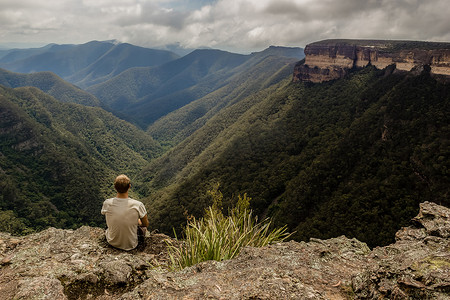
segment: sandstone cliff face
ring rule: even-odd
[[[322,82],[340,78],[347,74],[350,69],[355,68],[361,68],[370,64],[379,69],[383,69],[391,65],[395,66],[396,70],[409,72],[422,70],[424,66],[430,66],[430,74],[447,78],[450,77],[450,43],[417,42],[395,41],[373,41],[351,40],[327,40],[307,45],[304,52],[306,56],[304,63],[300,63],[295,67],[293,80],[296,81]]]
[[[177,272],[167,270],[168,258],[165,240],[170,238],[160,234],[147,235],[147,246],[128,252],[110,248],[104,239],[103,229],[84,227],[77,230],[62,230],[52,228],[26,237],[15,237],[0,233],[0,299],[101,299],[105,300],[120,299],[124,300],[133,299],[449,299],[450,285],[450,209],[429,202],[421,203],[419,215],[413,220],[413,226],[398,231],[395,244],[370,250],[364,243],[343,236],[327,240],[312,239],[309,243],[286,242],[261,248],[245,248],[237,258],[220,262],[212,261],[204,262]]]

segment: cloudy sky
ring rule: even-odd
[[[450,42],[450,0],[444,0],[190,0],[0,0],[0,44],[25,43],[29,45],[42,45],[50,43],[68,43],[79,44],[94,40],[108,40],[112,39],[148,47],[156,47],[168,44],[178,43],[182,46],[188,48],[209,47],[238,52],[245,52],[261,50],[271,45],[304,47],[307,43],[330,38],[393,39],[444,41]]]

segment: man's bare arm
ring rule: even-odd
[[[149,225],[149,223],[147,215],[146,215],[142,218],[140,218],[138,224],[139,222],[139,226],[141,226],[148,227]]]

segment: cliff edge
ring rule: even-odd
[[[429,202],[421,203],[419,215],[413,219],[411,227],[404,228],[397,233],[395,243],[385,247],[377,247],[371,251],[363,242],[343,236],[327,240],[311,239],[309,243],[292,241],[259,248],[245,248],[237,258],[220,262],[209,261],[172,273],[167,268],[169,259],[165,241],[170,238],[161,234],[149,234],[146,239],[146,246],[127,252],[112,248],[105,242],[103,230],[99,228],[84,227],[74,230],[50,229],[24,237],[14,237],[7,234],[0,234],[0,293],[4,299],[180,299],[387,299],[447,299],[450,292],[450,209]]]
[[[293,81],[304,81],[317,83],[337,79],[346,75],[350,69],[364,67],[368,65],[372,65],[379,69],[383,69],[389,66],[394,66],[396,71],[419,72],[426,66],[430,66],[430,74],[439,78],[450,79],[450,43],[410,41],[368,40],[325,40],[309,44],[305,48],[305,60],[297,64],[294,70]]]

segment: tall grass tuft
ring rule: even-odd
[[[169,244],[169,250],[171,261],[172,269],[181,269],[204,261],[211,260],[219,261],[233,258],[238,254],[242,248],[246,246],[261,247],[276,242],[280,242],[291,236],[286,231],[286,226],[276,229],[270,229],[272,223],[268,218],[259,223],[257,219],[249,208],[250,199],[245,193],[243,197],[238,197],[238,202],[235,207],[230,210],[228,216],[224,216],[220,208],[222,197],[217,185],[217,189],[210,192],[214,200],[213,205],[206,209],[204,217],[199,219],[192,218],[188,221],[183,233],[182,246],[178,247]]]

